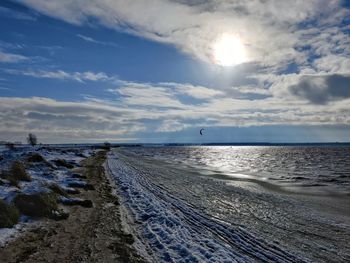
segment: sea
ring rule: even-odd
[[[274,186],[286,191],[318,195],[350,196],[350,145],[339,146],[338,144],[333,146],[205,146],[173,147],[139,147],[132,149],[132,153],[143,158],[149,158],[153,159],[188,170],[195,170],[201,175],[229,181],[249,181]]]
[[[116,183],[122,204],[127,208],[126,225],[134,227],[140,238],[136,244],[152,262],[350,262],[350,145],[337,145],[239,146],[166,146],[120,147],[113,150],[108,156],[107,167],[112,180]]]

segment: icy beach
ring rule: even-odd
[[[72,201],[83,201],[76,197],[68,197],[68,193],[74,194],[79,193],[79,189],[86,187],[87,183],[82,178],[80,174],[74,171],[74,169],[79,169],[81,161],[96,153],[93,149],[83,148],[49,147],[37,147],[21,146],[11,150],[3,148],[1,153],[0,168],[0,197],[3,203],[9,205],[14,204],[19,211],[19,222],[11,229],[8,228],[14,223],[4,221],[7,215],[2,213],[2,223],[0,233],[0,245],[4,245],[9,238],[14,237],[19,231],[36,224],[35,218],[45,217],[56,218],[69,216],[67,212],[57,206],[54,195],[57,195],[57,202],[64,203],[68,203]]]
[[[124,224],[131,226],[138,235],[138,248],[150,262],[254,262],[258,261],[269,262],[349,262],[350,241],[349,198],[346,196],[331,198],[321,195],[303,195],[288,191],[267,182],[259,184],[246,178],[228,179],[222,176],[218,177],[204,175],[195,169],[191,169],[169,158],[166,162],[161,160],[165,151],[171,151],[173,156],[183,150],[180,146],[178,150],[162,148],[154,149],[140,148],[115,150],[109,154],[107,164],[108,172],[116,184],[122,203],[125,207]]]
[[[111,188],[105,175],[103,166],[106,156],[106,152],[100,148],[85,146],[53,146],[48,147],[23,147],[10,151],[5,151],[1,154],[2,159],[1,163],[2,175],[0,187],[2,211],[0,211],[0,262],[22,262],[144,262],[132,246],[134,241],[133,236],[123,230],[120,218],[120,208],[118,198],[111,194]],[[19,179],[17,172],[20,170],[13,171],[14,163],[22,168],[21,173],[27,176]]]
[[[306,148],[218,147],[119,147],[108,151],[83,147],[45,147],[37,148],[25,147],[14,151],[3,151],[1,163],[2,175],[0,189],[1,199],[9,206],[15,207],[19,212],[18,222],[0,229],[0,257],[2,262],[45,262],[49,261],[72,262],[350,262],[350,205],[348,191],[348,148]],[[13,162],[22,162],[26,177],[13,180]],[[40,205],[40,209],[25,209],[33,206],[25,201],[39,195],[39,199],[33,207]],[[286,156],[290,159],[287,166],[276,161]],[[18,203],[18,195],[26,205]],[[309,158],[299,158],[308,154]],[[315,164],[319,167],[313,171]]]

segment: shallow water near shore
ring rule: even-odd
[[[130,152],[139,156],[155,159],[196,171],[204,175],[216,177],[229,180],[241,180],[261,182],[277,185],[286,189],[293,189],[300,192],[330,195],[350,194],[350,146],[341,147],[317,146],[310,147],[304,146],[283,147],[253,146],[194,146],[192,147],[141,147],[132,149]]]
[[[140,231],[141,237],[153,252],[150,256],[159,261],[166,260],[179,261],[183,260],[220,262],[234,260],[240,262],[262,261],[279,262],[346,262],[350,260],[350,229],[349,164],[350,148],[344,147],[233,147],[183,147],[127,148],[115,150],[109,157],[108,163],[111,173],[120,186],[120,191],[125,205],[138,223],[134,225]]]

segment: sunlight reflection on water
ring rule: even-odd
[[[263,181],[267,181],[281,186],[290,188],[295,187],[304,188],[308,191],[332,191],[350,193],[350,147],[294,147],[244,146],[197,146],[193,147],[143,147],[132,149],[133,153],[149,158],[154,158],[166,162],[171,165],[181,166],[186,169],[194,169],[203,175],[216,177],[221,179]]]

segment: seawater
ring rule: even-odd
[[[132,148],[128,150],[135,154],[143,157],[156,159],[167,163],[170,165],[181,166],[186,169],[194,169],[203,175],[212,176],[225,180],[240,181],[244,180],[261,182],[267,184],[277,185],[285,189],[312,194],[339,195],[350,195],[350,146],[192,146],[190,147],[142,147]]]

